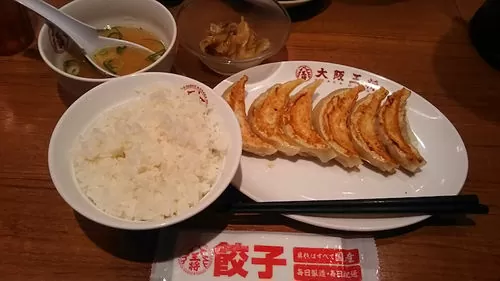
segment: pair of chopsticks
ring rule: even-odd
[[[455,196],[412,197],[394,198],[360,199],[338,200],[287,201],[267,202],[256,202],[246,203],[242,202],[232,203],[225,206],[225,210],[234,213],[272,213],[295,214],[428,214],[432,215],[443,214],[487,214],[489,211],[488,207],[479,203],[479,198],[475,195],[457,195]]]

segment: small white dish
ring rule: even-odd
[[[69,107],[59,120],[51,136],[48,153],[48,162],[51,178],[57,190],[63,199],[76,211],[89,219],[101,224],[115,228],[135,230],[151,229],[163,227],[177,223],[193,216],[204,209],[217,199],[226,188],[235,174],[240,163],[242,146],[240,129],[237,121],[231,109],[223,99],[207,86],[197,81],[180,75],[165,73],[142,73],[113,79],[94,88],[83,95]],[[97,208],[82,192],[78,186],[74,175],[71,150],[76,139],[99,114],[112,107],[138,96],[137,91],[147,89],[159,83],[173,89],[179,89],[191,93],[195,92],[208,101],[208,102],[220,116],[223,121],[222,128],[228,135],[230,143],[219,178],[209,191],[198,204],[179,214],[159,222],[146,222],[125,220],[108,215]]]
[[[359,171],[348,172],[337,164],[321,165],[312,160],[300,159],[293,161],[278,157],[274,160],[243,155],[240,170],[232,182],[239,190],[257,202],[268,201],[339,199],[360,199],[367,198],[454,195],[459,193],[466,179],[468,168],[468,161],[466,149],[460,136],[448,119],[434,106],[413,91],[407,103],[409,122],[418,143],[418,149],[427,161],[421,172],[411,176],[399,171],[395,175],[385,176],[365,166],[361,166]],[[299,77],[308,80],[321,78],[325,80],[314,95],[314,106],[323,97],[338,88],[352,87],[353,83],[360,83],[372,91],[382,86],[391,92],[403,88],[400,84],[370,72],[346,66],[324,62],[300,61],[288,61],[257,66],[234,75],[223,81],[213,89],[221,95],[228,86],[245,74],[249,77],[246,100],[247,110],[258,95],[276,83],[288,81]],[[423,220],[429,216],[411,216],[368,218],[355,218],[327,216],[307,216],[292,215],[288,217],[310,224],[327,228],[352,231],[371,231],[386,230],[406,226]],[[367,94],[363,92],[360,98]]]

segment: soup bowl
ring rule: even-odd
[[[155,72],[170,72],[177,50],[176,40],[177,36],[177,29],[175,19],[168,9],[155,0],[141,0],[139,5],[138,0],[75,0],[60,8],[60,10],[85,23],[100,29],[110,26],[120,26],[141,28],[151,33],[165,44],[165,52],[151,64],[135,73],[154,71]],[[57,74],[60,87],[66,92],[77,97],[101,83],[114,79],[113,77],[105,78],[90,78],[74,75],[64,71],[63,66],[69,55],[66,51],[71,44],[70,40],[57,29],[46,24],[41,28],[38,38],[38,48],[43,61]]]

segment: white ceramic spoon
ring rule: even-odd
[[[53,24],[70,37],[81,50],[84,55],[95,68],[109,76],[116,77],[117,75],[103,68],[94,61],[93,56],[96,52],[104,48],[123,46],[142,49],[152,54],[155,52],[141,45],[128,41],[100,36],[96,29],[64,13],[43,1],[39,0],[15,0],[38,14]]]

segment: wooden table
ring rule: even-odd
[[[392,0],[345,0],[319,1],[311,5],[291,11],[296,21],[286,48],[274,60],[318,60],[350,65],[386,76],[407,86],[422,95],[441,110],[457,128],[464,140],[469,154],[470,167],[463,193],[476,193],[491,209],[491,215],[474,217],[474,226],[468,220],[448,219],[433,219],[409,228],[375,234],[379,251],[381,280],[500,280],[500,252],[499,225],[500,179],[495,159],[500,157],[499,109],[500,97],[499,73],[482,61],[468,41],[467,22],[482,1]],[[75,213],[59,196],[50,179],[47,166],[47,149],[51,132],[58,119],[67,107],[59,96],[54,73],[44,64],[34,47],[18,55],[0,58],[0,280],[148,280],[157,231],[129,232],[110,229],[96,224]],[[317,232],[325,231],[279,217],[244,219],[234,217],[216,216],[207,211],[185,223],[181,227],[211,227],[244,230],[298,231]],[[213,85],[222,78],[199,69],[196,62],[181,71]],[[237,191],[229,190],[224,198],[243,198]],[[180,56],[178,66],[189,65],[189,58]],[[53,0],[54,5],[61,6],[67,0]],[[348,236],[351,234],[326,231],[335,234]],[[316,15],[302,13],[314,10]]]

